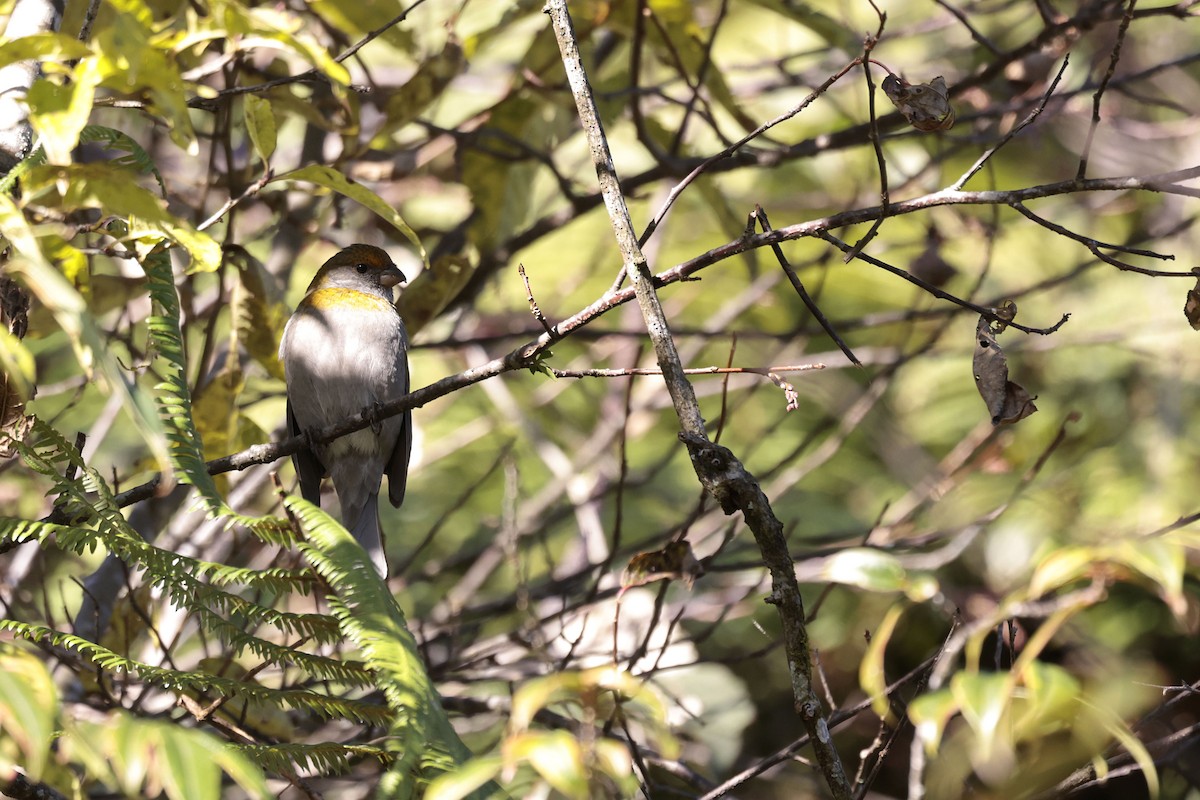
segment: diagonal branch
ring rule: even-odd
[[[727,515],[739,510],[752,531],[772,577],[772,592],[767,601],[777,606],[782,625],[796,709],[811,734],[817,761],[835,799],[848,800],[853,794],[841,760],[833,744],[827,719],[812,685],[812,671],[802,598],[783,529],[760,485],[730,450],[708,440],[694,391],[685,375],[649,271],[632,225],[581,59],[565,0],[549,0],[544,9],[551,19],[580,119],[587,137],[608,212],[622,254],[624,270],[630,278],[681,426],[680,437],[687,447],[699,479],[706,490],[718,500]]]

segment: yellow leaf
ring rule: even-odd
[[[30,123],[37,133],[48,163],[64,165],[71,163],[71,155],[79,140],[80,133],[87,123],[93,103],[95,90],[101,79],[100,71],[94,59],[89,58],[81,61],[73,71],[71,82],[64,86],[45,79],[38,79],[30,89],[27,99],[30,109]]]
[[[887,680],[884,665],[884,657],[887,645],[904,610],[900,605],[893,605],[873,632],[866,652],[859,666],[859,677],[860,685],[871,700],[873,711],[882,719],[892,723],[894,719],[887,694]]]
[[[55,167],[45,166],[31,169],[24,181],[31,197],[40,192],[47,196],[39,197],[42,202],[53,203],[53,192],[62,191],[57,201],[64,209],[97,208],[104,213],[129,219],[129,239],[136,241],[146,239],[153,245],[165,237],[184,247],[191,256],[190,272],[213,271],[221,265],[222,253],[220,245],[210,237],[169,213],[163,200],[137,183],[130,171],[104,163]]]
[[[244,97],[244,112],[245,122],[248,134],[257,153],[265,165],[269,160],[276,147],[276,122],[270,102],[253,94],[249,94]]]
[[[63,61],[84,58],[92,54],[88,47],[73,37],[57,33],[39,33],[0,43],[0,67],[27,60],[48,61]]]

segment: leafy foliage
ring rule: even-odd
[[[560,796],[809,796],[843,769],[856,792],[884,796],[1069,796],[1087,791],[1184,797],[1197,781],[1196,521],[1196,300],[1195,15],[1184,5],[899,2],[826,8],[776,0],[570,2],[582,58],[652,277],[625,274],[544,2],[454,3],[69,2],[59,30],[0,41],[0,69],[38,63],[23,101],[36,142],[0,180],[0,267],[33,298],[27,329],[0,334],[0,362],[34,421],[19,426],[0,491],[0,632],[38,645],[0,644],[0,791],[18,774],[69,796]],[[281,453],[284,378],[275,352],[289,311],[324,258],[354,240],[389,246],[411,280],[397,302],[412,334],[418,458],[404,508],[382,510],[393,576],[384,584],[333,516],[286,493],[294,478]],[[745,520],[700,495],[627,278],[657,289],[710,430],[765,490],[804,589],[805,617],[781,620],[763,604],[768,577]],[[804,626],[820,666],[820,699],[793,697],[780,624]],[[823,762],[797,724],[796,708],[824,725],[841,766]]]

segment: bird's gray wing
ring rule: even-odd
[[[398,507],[402,504],[405,495],[408,469],[412,444],[412,434],[411,411],[405,411],[402,416],[402,427],[398,437],[396,446],[391,455],[385,471],[389,481],[389,498],[394,507]]]
[[[401,416],[401,426],[396,443],[385,470],[389,483],[389,498],[394,507],[400,507],[405,497],[408,469],[412,445],[412,427],[411,410],[406,410]],[[410,392],[410,378],[407,357],[407,336],[402,327],[401,331],[403,346],[398,350],[396,365],[402,376],[399,387],[402,395]]]
[[[320,497],[321,481],[327,471],[322,463],[306,445],[292,455],[292,460],[299,478],[302,496],[310,502],[316,505],[320,506]],[[289,434],[293,436],[305,433],[299,427],[289,398],[287,406],[287,426]]]

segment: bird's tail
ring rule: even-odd
[[[344,523],[357,542],[365,549],[380,576],[386,580],[388,573],[378,515],[378,491],[370,494],[358,515],[356,520],[350,520],[348,514]]]

